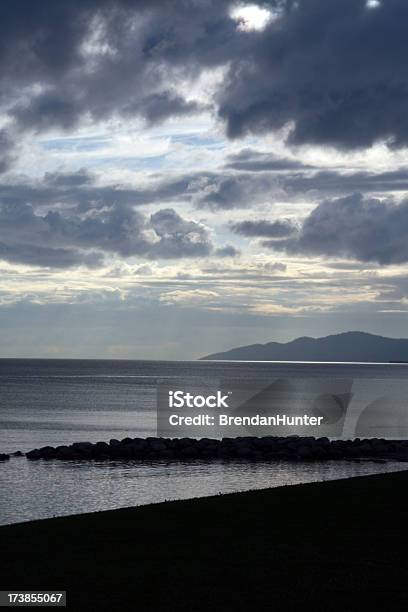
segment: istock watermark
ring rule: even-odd
[[[159,381],[157,392],[157,434],[164,437],[213,437],[260,436],[284,436],[293,435],[340,438],[363,437],[408,438],[408,380],[403,378],[392,379],[360,378],[327,378],[319,377],[248,379],[235,379],[204,377],[203,378],[169,379]]]
[[[181,390],[174,391],[169,389],[168,394],[168,404],[170,408],[181,408],[185,407],[192,408],[202,408],[205,406],[209,408],[229,408],[227,401],[232,392],[231,391],[224,395],[223,395],[221,391],[216,391],[216,395],[195,395],[189,392],[185,392]]]

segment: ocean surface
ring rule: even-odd
[[[358,417],[367,405],[375,405],[377,417],[379,409],[392,411],[387,423],[393,422],[395,412],[399,437],[408,433],[408,367],[404,364],[331,364],[252,362],[190,362],[74,360],[0,359],[0,452],[26,451],[40,446],[69,444],[75,441],[108,441],[112,438],[156,436],[156,393],[158,381],[164,379],[272,379],[295,380],[299,379],[344,380],[352,381],[353,394],[343,432],[344,437],[352,437]],[[286,463],[206,462],[131,462],[113,461],[87,462],[31,461],[14,457],[0,464],[0,524],[163,501],[235,491],[354,476],[365,474],[404,469],[405,464],[390,462],[386,464],[345,462]]]

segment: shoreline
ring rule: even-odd
[[[4,563],[3,578],[4,587],[23,590],[58,589],[67,591],[68,608],[77,610],[108,609],[153,611],[174,608],[180,611],[275,609],[286,610],[292,606],[319,605],[329,611],[361,609],[362,604],[393,605],[392,610],[406,609],[407,533],[408,502],[405,490],[408,485],[408,470],[389,474],[289,486],[179,501],[171,501],[143,506],[20,523],[0,527]]]

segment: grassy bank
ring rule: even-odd
[[[68,608],[74,610],[148,611],[257,610],[302,610],[315,604],[317,610],[348,612],[369,605],[393,611],[406,609],[408,598],[406,582],[408,566],[408,472],[397,473],[236,494],[33,522],[0,528],[2,558],[1,589],[40,590],[67,589]]]

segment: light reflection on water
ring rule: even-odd
[[[171,499],[183,499],[246,490],[341,478],[407,469],[405,464],[392,462],[384,464],[368,462],[349,462],[343,461],[300,463],[285,462],[253,463],[243,461],[215,462],[164,462],[108,461],[92,462],[30,461],[23,458],[13,458],[0,465],[0,524],[12,523],[55,516],[97,511],[160,502]]]

